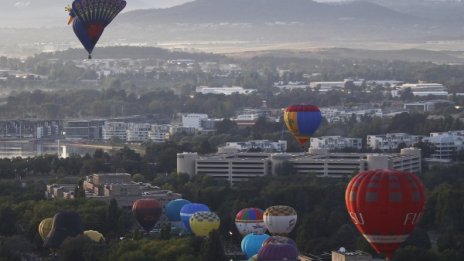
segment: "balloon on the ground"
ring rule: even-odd
[[[104,236],[99,232],[94,230],[86,230],[85,232],[84,230],[84,235],[91,239],[91,240],[95,242],[100,243],[104,242],[105,240]]]
[[[257,234],[264,234],[267,229],[264,223],[263,216],[264,211],[258,208],[245,208],[238,212],[235,218],[235,222],[237,229],[242,236],[252,233]]]
[[[262,246],[258,253],[257,260],[260,261],[280,261],[287,260],[298,261],[298,251],[296,246],[292,244],[288,243],[272,242],[273,243],[268,243]]]
[[[284,121],[289,131],[298,141],[302,145],[307,142],[320,125],[322,118],[321,112],[317,106],[311,105],[291,105],[285,109],[284,114]]]
[[[53,223],[53,218],[46,218],[42,220],[39,225],[38,228],[39,235],[41,236],[42,240],[45,240],[50,231],[51,231]]]
[[[256,254],[258,253],[261,248],[263,243],[266,239],[270,237],[269,235],[265,234],[248,234],[242,239],[241,243],[241,247],[242,251],[245,255],[246,258],[250,258]]]
[[[187,204],[190,204],[191,202],[185,199],[177,199],[170,201],[165,207],[165,212],[168,219],[174,227],[178,228],[179,229],[184,229],[184,227],[182,223],[180,215],[180,211],[183,206]]]
[[[209,235],[210,232],[216,229],[219,229],[220,223],[220,218],[214,212],[206,211],[198,211],[200,212],[196,212],[190,217],[189,222],[192,231],[196,236],[200,236],[204,237]]]
[[[132,211],[136,219],[141,226],[148,232],[152,229],[159,220],[161,216],[162,212],[162,207],[158,200],[154,199],[139,199],[134,202],[132,207]]]
[[[75,34],[89,54],[89,60],[91,57],[92,51],[103,33],[105,27],[109,25],[112,21],[126,6],[126,1],[122,0],[74,0],[71,7],[69,6],[64,9],[69,12],[68,24],[72,23],[73,29]]]
[[[273,235],[281,235],[286,236],[292,231],[296,224],[297,220],[297,213],[292,207],[288,206],[283,206],[280,205],[276,206],[272,206],[266,209],[263,215],[264,222],[269,232]]]
[[[181,209],[180,214],[181,220],[183,224],[185,229],[187,233],[192,233],[192,231],[190,225],[190,217],[195,213],[201,211],[210,211],[210,209],[206,205],[199,203],[191,203],[184,205]]]
[[[345,201],[348,213],[356,227],[377,252],[385,254],[388,260],[390,260],[394,252],[407,238],[421,218],[423,214],[425,202],[424,186],[420,180],[415,174],[394,170],[371,170],[358,173],[348,184],[345,194]]]
[[[44,243],[44,247],[54,249],[58,249],[61,245],[64,240],[69,237],[74,237],[78,235],[83,233],[83,227],[80,216],[77,212],[69,211],[62,211],[64,212],[59,212],[54,216],[51,230],[48,235]]]

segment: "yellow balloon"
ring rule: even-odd
[[[218,229],[220,225],[220,219],[214,212],[206,211],[202,211],[194,213],[191,217],[190,216],[189,222],[192,232],[197,236],[208,236],[210,232],[214,230],[214,229]]]
[[[40,223],[38,229],[39,234],[44,241],[47,237],[52,228],[53,222],[53,218],[44,218]]]
[[[88,237],[93,241],[99,243],[104,242],[105,240],[104,236],[99,232],[94,230],[86,230],[85,232],[84,230],[84,235]]]

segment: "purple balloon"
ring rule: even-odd
[[[258,254],[258,256],[257,260],[260,261],[278,261],[283,260],[294,261],[298,260],[298,252],[297,248],[293,245],[289,243],[281,243],[275,242],[277,243],[269,243],[265,245],[263,245]]]
[[[281,236],[271,236],[264,241],[262,245],[263,246],[267,244],[272,243],[288,244],[293,245],[296,249],[297,247],[297,245],[295,241],[290,238]]]

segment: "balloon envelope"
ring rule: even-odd
[[[419,221],[422,216],[425,203],[425,196],[423,184],[415,174],[394,170],[371,170],[358,173],[348,184],[345,195],[345,201],[349,215],[357,228],[378,253],[384,253],[389,260],[394,252],[413,230],[415,226]]]
[[[181,220],[183,224],[185,229],[188,233],[192,232],[190,225],[190,217],[195,213],[201,211],[210,211],[210,209],[206,205],[199,203],[192,203],[184,205],[181,209],[180,214]]]
[[[264,246],[265,245],[271,243],[278,244],[276,243],[283,244],[289,244],[295,246],[296,249],[297,247],[297,245],[295,241],[290,238],[281,236],[272,236],[270,237],[264,241],[262,245]]]
[[[260,261],[274,261],[287,260],[298,261],[298,252],[297,247],[293,245],[288,243],[282,243],[274,242],[263,245],[261,249],[259,250],[257,260]]]
[[[82,44],[89,54],[89,57],[107,25],[123,10],[126,5],[126,1],[122,0],[75,0],[72,4],[72,9],[69,10],[69,14],[73,19],[73,28],[74,32]]]
[[[238,212],[235,218],[235,224],[239,233],[243,236],[251,233],[258,234],[264,234],[267,229],[264,223],[263,216],[264,211],[258,208],[245,208]]]
[[[321,113],[318,107],[313,105],[291,105],[285,109],[284,114],[284,121],[288,129],[295,137],[299,142],[302,145],[309,140],[309,139],[317,129],[321,123],[322,117]]]
[[[272,206],[266,209],[263,215],[264,221],[269,231],[273,235],[286,235],[292,231],[296,224],[297,218],[297,213],[292,207],[288,206],[283,206],[279,205],[277,206]]]
[[[52,228],[47,237],[44,243],[44,247],[49,248],[55,249],[59,248],[64,240],[68,237],[74,237],[78,235],[83,233],[83,227],[80,216],[77,212],[69,211],[62,211],[64,212],[59,212],[54,216],[53,221]]]
[[[241,243],[241,247],[242,251],[245,255],[246,258],[250,258],[259,252],[263,243],[266,239],[270,237],[269,235],[265,234],[248,234],[242,239]]]
[[[189,222],[192,231],[196,236],[200,236],[204,237],[208,236],[210,232],[216,229],[219,229],[220,223],[220,218],[214,212],[206,211],[198,211],[200,212],[196,212],[190,217]]]
[[[162,207],[160,203],[155,199],[139,199],[134,202],[132,207],[132,211],[136,219],[141,226],[148,232],[152,229],[158,221],[162,213]]]
[[[94,230],[87,230],[83,232],[85,236],[89,237],[92,241],[99,243],[104,242],[105,240],[104,236],[99,232]]]
[[[39,225],[38,228],[39,235],[41,236],[42,240],[45,240],[50,231],[51,231],[53,223],[53,218],[46,218],[42,220]]]
[[[170,201],[165,207],[165,212],[168,219],[171,223],[171,225],[175,227],[180,230],[183,230],[184,228],[183,224],[180,217],[180,211],[183,206],[187,204],[192,203],[191,202],[185,199],[177,199]]]

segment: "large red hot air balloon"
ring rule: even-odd
[[[388,260],[390,260],[394,252],[407,238],[421,218],[423,214],[425,202],[424,186],[418,177],[411,173],[394,170],[371,170],[359,173],[349,182],[345,195],[345,200],[349,215],[357,228],[377,252],[385,254]]]
[[[136,219],[143,228],[148,232],[153,228],[158,221],[162,213],[162,207],[160,203],[155,199],[139,199],[134,202],[132,207],[132,211]]]

